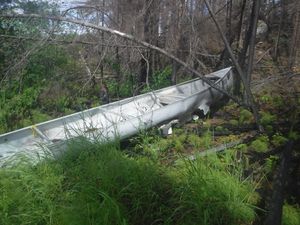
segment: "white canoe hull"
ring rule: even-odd
[[[0,135],[0,161],[6,160],[17,153],[24,152],[34,155],[46,149],[63,149],[56,146],[61,146],[68,140],[80,136],[84,136],[90,139],[103,141],[108,140],[112,140],[117,137],[123,139],[131,136],[140,131],[173,119],[182,117],[188,113],[191,113],[198,109],[202,109],[205,115],[208,111],[210,106],[216,102],[220,101],[224,95],[199,79],[195,79],[190,81],[180,84],[144,94],[101,106],[63,117],[20,129],[15,131]],[[217,85],[227,91],[233,87],[233,76],[231,68],[227,68],[208,75],[208,77],[214,78]]]

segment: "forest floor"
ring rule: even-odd
[[[266,95],[259,96],[262,102],[266,102],[261,109],[262,122],[266,132],[262,134],[257,131],[252,114],[247,110],[231,102],[212,115],[182,124],[178,124],[173,127],[173,134],[166,137],[161,136],[157,128],[150,129],[120,143],[102,144],[94,144],[81,140],[70,144],[67,152],[55,160],[47,158],[37,164],[33,164],[23,159],[13,165],[0,171],[0,178],[1,201],[0,206],[1,224],[164,224],[262,224],[267,215],[266,209],[271,202],[276,174],[282,158],[282,152],[291,139],[295,141],[292,153],[292,161],[289,166],[286,190],[284,194],[283,225],[298,225],[300,220],[299,195],[299,121],[297,125],[288,117],[282,117],[282,108],[287,110],[286,105],[291,103]]]

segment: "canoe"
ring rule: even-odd
[[[194,79],[189,81],[144,94],[128,98],[115,102],[86,110],[38,124],[0,135],[0,162],[9,158],[17,153],[24,153],[34,155],[39,155],[46,150],[56,154],[64,149],[67,141],[83,136],[91,140],[104,141],[111,140],[115,138],[123,139],[131,136],[137,133],[141,130],[165,123],[174,119],[181,118],[197,110],[202,110],[204,114],[207,114],[211,106],[222,99],[224,95],[204,82],[200,79]],[[232,68],[228,67],[205,76],[224,90],[230,91],[233,85],[233,77]]]

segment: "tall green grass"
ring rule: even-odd
[[[84,140],[80,140],[70,144],[68,151],[55,160],[47,159],[37,164],[24,163],[0,169],[0,224],[6,225],[15,224],[49,224],[54,225],[75,224],[138,224],[251,224],[255,217],[253,205],[255,201],[254,189],[250,182],[242,179],[239,173],[234,169],[235,163],[230,157],[198,159],[194,162],[188,161],[179,166],[168,168],[144,157],[129,157],[120,151],[117,143],[111,143],[103,145],[88,142]]]
[[[195,220],[199,224],[229,224],[233,225],[238,224],[251,224],[254,220],[256,215],[254,208],[259,196],[255,192],[253,185],[245,179],[243,178],[241,169],[237,162],[232,157],[230,153],[219,158],[217,155],[211,155],[206,158],[198,158],[193,162],[187,161],[183,170],[183,182],[180,186],[179,192],[182,194],[182,205],[187,213],[184,215],[183,220],[187,222],[184,224],[194,224]]]

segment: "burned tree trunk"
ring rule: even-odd
[[[288,170],[290,165],[291,157],[292,153],[293,143],[291,140],[285,147],[285,148],[282,154],[280,164],[278,168],[276,176],[273,187],[273,192],[269,206],[269,212],[267,216],[264,224],[267,225],[281,225],[282,214],[282,210],[284,199],[284,193],[285,185],[287,180]]]
[[[153,45],[157,45],[158,37],[158,23],[159,19],[158,8],[159,1],[155,0],[146,0],[144,5],[145,13],[143,23],[144,21],[144,40],[148,43],[152,44]],[[140,83],[148,83],[149,79],[149,76],[154,72],[153,70],[155,61],[154,60],[154,52],[151,50],[147,50],[144,57],[141,57],[141,69],[140,80],[139,78]]]
[[[300,38],[300,5],[299,1],[297,1],[293,4],[295,5],[294,17],[293,30],[292,38],[290,47],[289,66],[292,70],[297,61],[299,56]]]
[[[250,85],[251,80],[251,76],[253,63],[255,52],[256,34],[257,28],[257,24],[259,15],[261,0],[255,0],[254,2],[253,0],[252,16],[251,25],[250,23],[249,30],[252,32],[249,32],[250,37],[249,38],[249,54],[247,68],[246,75],[247,81],[247,85]]]

